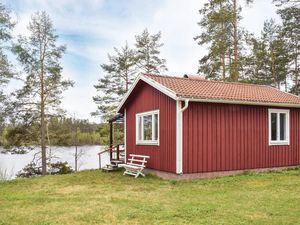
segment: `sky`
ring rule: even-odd
[[[90,113],[94,112],[97,108],[92,99],[96,94],[94,86],[100,78],[104,76],[100,64],[107,63],[107,54],[112,53],[114,47],[121,48],[127,40],[132,47],[135,41],[134,36],[141,33],[146,28],[152,33],[162,32],[161,41],[165,44],[161,49],[161,57],[167,60],[168,74],[178,76],[185,74],[196,74],[198,66],[198,61],[206,52],[206,47],[197,45],[193,38],[200,34],[201,30],[197,23],[201,18],[198,11],[207,0],[0,0],[7,7],[13,11],[17,22],[14,32],[17,35],[28,35],[27,28],[32,14],[37,11],[44,10],[50,15],[59,38],[59,44],[67,45],[67,50],[62,60],[63,72],[64,77],[74,80],[76,85],[63,94],[62,107],[67,111],[67,115],[96,122],[100,122],[100,118],[92,117]],[[241,25],[254,34],[259,35],[265,20],[273,18],[279,22],[279,18],[276,14],[276,7],[272,4],[272,0],[257,0],[250,6],[246,6],[239,1],[243,8]]]

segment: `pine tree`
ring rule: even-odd
[[[136,41],[135,45],[136,49],[136,64],[140,71],[140,72],[149,73],[160,73],[166,71],[167,71],[166,62],[166,60],[159,57],[160,53],[160,49],[163,45],[163,43],[160,43],[161,35],[161,31],[156,34],[151,35],[146,28],[141,35],[136,35],[135,37]]]
[[[34,124],[37,120],[39,124],[42,168],[42,174],[46,175],[47,166],[46,151],[46,126],[47,118],[57,113],[62,113],[60,107],[61,99],[61,95],[64,90],[73,85],[73,82],[69,80],[63,80],[62,73],[62,68],[60,64],[60,61],[65,51],[65,46],[58,46],[57,41],[58,37],[55,33],[51,19],[46,12],[37,12],[32,17],[28,28],[30,32],[30,37],[20,37],[14,47],[14,51],[23,68],[25,75],[24,84],[22,88],[16,91],[15,95],[16,99],[13,108],[15,114],[15,118],[24,124]]]
[[[209,3],[204,4],[204,6],[199,12],[203,17],[201,21],[197,24],[204,30],[201,34],[193,39],[197,40],[199,45],[208,44],[208,54],[198,61],[200,65],[199,68],[198,73],[205,73],[207,77],[212,79],[223,80],[227,79],[235,82],[239,80],[240,76],[240,72],[242,69],[243,57],[244,57],[242,53],[245,42],[245,36],[249,34],[242,28],[238,24],[241,19],[240,13],[242,8],[238,5],[236,0],[210,0]],[[251,0],[246,0],[247,5],[253,1]]]
[[[238,1],[236,0],[231,0],[230,4],[233,10],[233,22],[232,20],[233,26],[233,45],[234,57],[232,65],[232,68],[230,76],[230,80],[235,81],[235,82],[238,81],[240,74],[239,72],[241,67],[242,67],[241,62],[241,60],[239,60],[240,55],[239,54],[239,45],[242,43],[239,43],[241,39],[240,36],[241,38],[240,32],[244,32],[239,28],[238,23],[241,19],[240,13],[242,8],[238,5]],[[245,0],[246,4],[248,4],[248,5],[254,1],[252,0]]]
[[[116,109],[119,103],[137,76],[139,72],[150,73],[159,73],[167,70],[166,65],[165,66],[166,60],[159,57],[160,49],[163,45],[160,41],[161,36],[160,32],[151,36],[146,28],[141,35],[136,35],[135,49],[131,49],[126,42],[126,45],[120,49],[114,48],[114,52],[113,55],[108,55],[109,63],[100,65],[105,75],[97,81],[99,82],[94,86],[99,94],[93,97],[94,102],[97,104],[98,110],[92,113],[93,116],[100,115],[105,122],[116,114]]]
[[[287,68],[289,59],[288,52],[288,48],[282,36],[282,30],[281,26],[277,25],[274,20],[270,20],[265,22],[264,27],[262,33],[262,37],[258,39],[253,38],[252,43],[252,50],[250,60],[251,65],[249,66],[250,70],[247,74],[250,74],[250,78],[251,82],[261,84],[276,86],[279,90],[282,84],[286,84],[287,76]]]
[[[93,98],[94,102],[97,104],[98,108],[97,112],[91,114],[96,115],[101,115],[103,120],[106,120],[110,118],[115,115],[117,106],[123,96],[128,90],[129,87],[133,82],[137,74],[136,65],[136,52],[128,46],[127,42],[123,48],[122,46],[121,50],[114,48],[114,55],[108,55],[109,63],[107,64],[102,64],[101,67],[105,74],[103,78],[99,79],[98,84],[94,85],[94,86],[99,94]]]
[[[228,65],[225,57],[229,55],[230,42],[230,28],[231,24],[232,16],[230,9],[226,5],[225,1],[220,1],[212,1],[209,3],[204,4],[204,6],[199,12],[203,17],[201,21],[197,24],[204,30],[200,35],[195,37],[194,40],[198,41],[199,45],[209,44],[208,54],[202,58],[199,62],[200,66],[199,67],[198,73],[202,73],[205,74],[207,78],[217,80],[225,80],[228,69]]]
[[[300,4],[297,8],[294,4],[293,6],[283,8],[278,10],[279,15],[281,16],[283,27],[283,35],[284,39],[288,46],[289,50],[289,56],[290,62],[289,60],[288,74],[291,78],[293,83],[290,91],[294,94],[300,95],[300,58]]]
[[[294,7],[300,7],[300,0],[273,0],[274,4],[275,2],[277,7],[278,6],[281,7],[279,6]]]
[[[6,99],[6,97],[4,94],[3,89],[4,87],[9,81],[13,76],[12,70],[11,66],[7,57],[7,51],[10,47],[10,43],[9,42],[11,39],[11,32],[15,24],[12,22],[11,13],[10,11],[5,8],[5,6],[0,3],[0,122],[3,122],[3,118],[5,117],[4,103]]]

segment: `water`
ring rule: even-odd
[[[13,179],[19,171],[32,161],[34,154],[39,150],[33,150],[26,154],[6,154],[0,153],[0,170],[5,171],[8,176]],[[78,147],[78,153],[81,149],[83,151],[83,155],[78,160],[78,170],[91,169],[95,169],[99,168],[99,158],[97,154],[106,148],[102,146],[95,145],[93,146],[82,146]],[[75,147],[61,147],[56,146],[56,147],[52,146],[51,148],[52,154],[56,157],[51,161],[67,161],[70,166],[74,169],[75,167],[75,156],[74,158],[75,151]],[[109,157],[108,153],[101,154],[101,164],[104,165],[109,163]]]

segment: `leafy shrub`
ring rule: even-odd
[[[67,162],[54,162],[56,163],[51,163],[48,167],[47,174],[49,175],[62,174],[66,174],[74,172],[72,168],[69,166]],[[31,163],[27,165],[17,174],[17,177],[21,177],[26,178],[36,176],[41,176],[42,174],[42,168],[34,163]]]

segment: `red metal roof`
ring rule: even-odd
[[[215,81],[197,79],[193,79],[170,76],[151,74],[143,74],[147,77],[162,85],[175,93],[178,97],[198,99],[224,100],[231,101],[253,102],[262,103],[295,104],[295,105],[300,104],[300,97],[279,90],[270,86],[250,84],[229,82]]]

